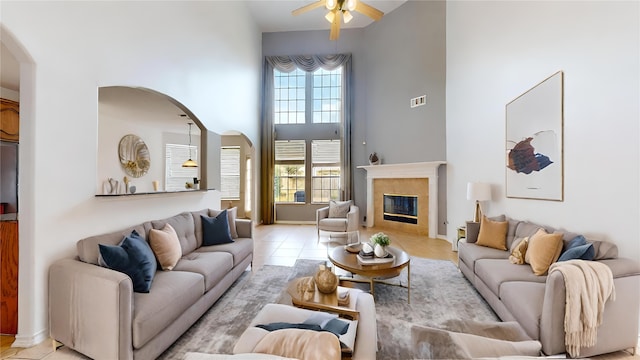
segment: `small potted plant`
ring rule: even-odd
[[[374,246],[374,252],[376,256],[381,257],[386,257],[388,253],[387,252],[386,247],[390,245],[391,241],[388,235],[387,235],[382,232],[379,232],[375,234],[369,239]]]

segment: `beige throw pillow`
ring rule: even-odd
[[[312,360],[341,360],[341,353],[340,342],[336,336],[329,332],[320,332],[311,330],[295,329],[283,329],[270,332],[263,337],[254,348],[253,352],[269,354],[299,359]]]
[[[351,204],[351,200],[345,201],[340,201],[330,200],[329,205],[329,213],[328,218],[346,218],[348,212],[349,212]]]
[[[177,234],[172,226],[167,223],[162,230],[151,229],[149,234],[150,240],[150,245],[157,259],[161,266],[162,270],[168,271],[173,269],[182,256],[182,251]]]
[[[510,263],[521,265],[525,263],[525,256],[528,245],[529,238],[525,236],[525,238],[521,240],[513,250],[509,258]]]
[[[562,250],[563,246],[562,233],[558,233],[548,234],[544,229],[540,229],[530,238],[525,257],[525,261],[532,266],[531,267],[535,275],[545,275],[552,263],[556,262]]]
[[[481,220],[480,228],[476,244],[479,245],[507,251],[506,242],[506,237],[508,229],[508,221],[494,221],[489,219],[484,215]]]

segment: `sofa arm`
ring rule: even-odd
[[[359,293],[356,305],[356,309],[359,313],[359,321],[356,336],[355,351],[353,355],[353,360],[363,360],[376,359],[377,347],[377,328],[376,311],[374,299],[370,293]]]
[[[359,224],[359,208],[354,205],[350,205],[350,210],[347,214],[347,231],[354,231],[358,230]]]
[[[249,219],[236,219],[236,229],[239,238],[252,238],[252,221]]]
[[[126,274],[98,266],[71,259],[63,259],[54,263],[49,269],[49,309],[51,337],[79,352],[94,359],[133,359],[132,338],[133,290],[132,281]]]
[[[598,329],[598,336],[594,347],[580,349],[580,356],[586,357],[636,347],[638,337],[638,319],[640,315],[640,310],[637,305],[640,301],[640,264],[629,259],[618,258],[618,259],[600,261],[606,263],[612,270],[616,295],[615,301],[608,300],[605,306],[602,325]],[[540,322],[540,340],[543,346],[542,351],[548,355],[558,354],[565,352],[564,333],[564,325],[566,294],[566,288],[563,275],[559,272],[553,272],[547,276],[543,307]]]
[[[320,208],[316,210],[316,225],[319,226],[320,219],[321,220],[327,218],[328,218],[329,212],[329,208],[327,205],[326,207]]]

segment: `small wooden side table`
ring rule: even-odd
[[[458,245],[461,240],[466,238],[466,226],[459,226],[457,229],[457,239],[456,244],[455,251],[458,251]]]

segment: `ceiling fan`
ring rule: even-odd
[[[329,11],[324,17],[331,23],[330,40],[337,40],[340,32],[340,16],[341,14],[345,24],[349,22],[353,19],[352,11],[357,11],[371,18],[376,21],[380,20],[384,14],[383,12],[371,6],[366,4],[359,0],[320,0],[292,11],[292,15],[296,16],[311,10],[325,6]]]

